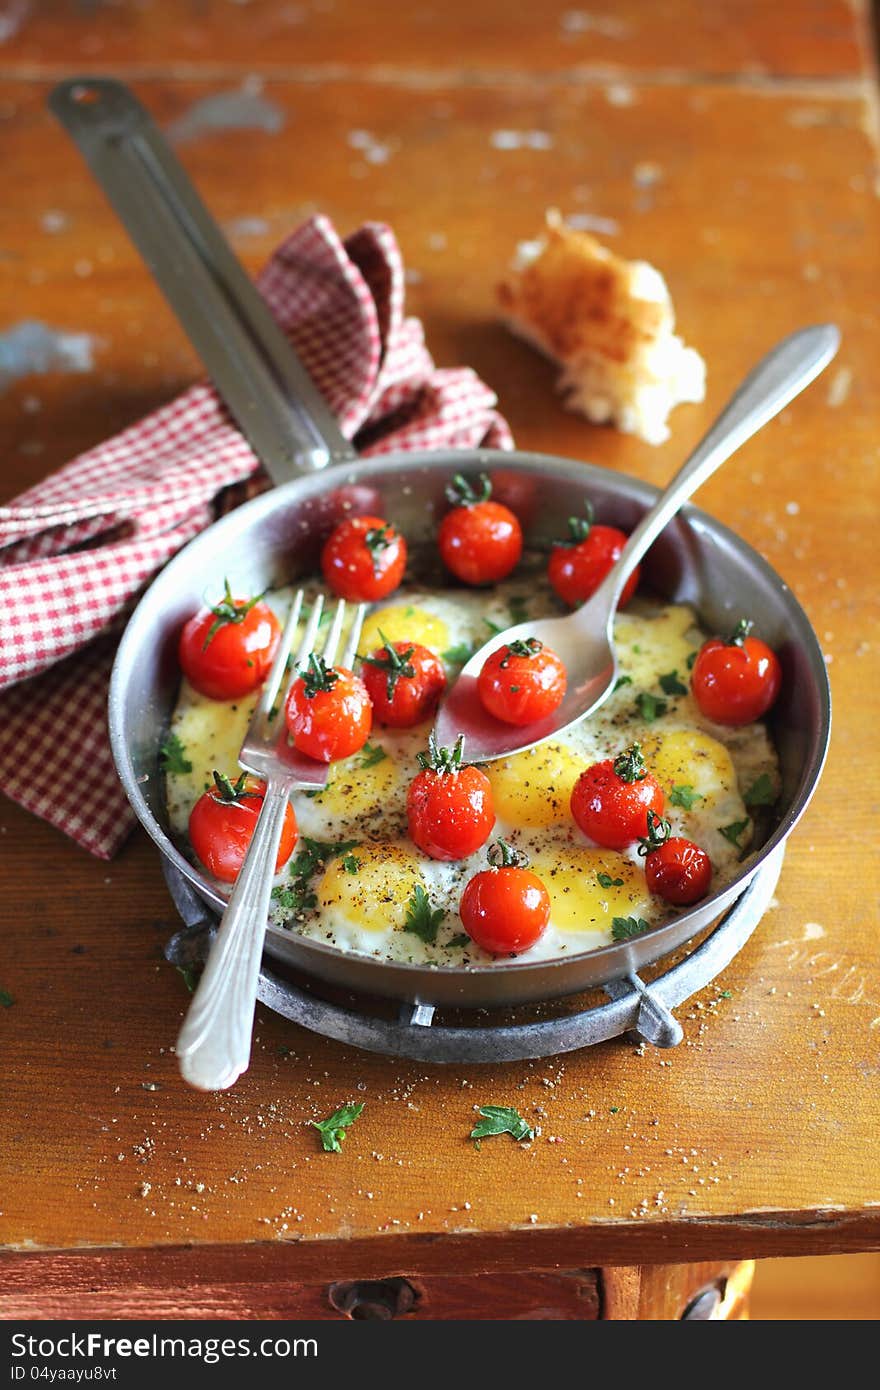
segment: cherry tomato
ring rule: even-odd
[[[782,675],[780,663],[772,649],[759,639],[749,636],[753,623],[742,619],[728,640],[713,638],[704,643],[697,656],[691,675],[691,689],[702,713],[717,723],[731,725],[743,725],[761,718],[775,702],[781,686]]]
[[[659,783],[646,769],[639,744],[613,758],[593,764],[582,773],[575,784],[571,799],[571,812],[578,826],[595,844],[620,851],[648,833],[648,812],[661,814],[664,806],[664,794]]]
[[[555,592],[570,606],[579,606],[592,596],[618,559],[628,538],[625,533],[614,527],[592,523],[592,506],[587,503],[587,518],[569,517],[570,539],[553,545],[548,566],[548,578]],[[641,574],[637,565],[624,587],[618,607],[624,606],[636,590]]]
[[[236,879],[254,832],[264,797],[265,783],[244,773],[234,785],[225,777],[215,771],[214,786],[204,793],[194,805],[189,820],[189,838],[196,855],[214,877],[223,882],[231,883]],[[290,859],[298,838],[298,829],[293,807],[289,804],[285,812],[275,871],[279,871]]]
[[[540,938],[549,921],[551,906],[549,895],[542,881],[521,864],[520,857],[501,839],[488,853],[493,867],[478,873],[467,883],[460,902],[459,913],[466,932],[476,944],[492,954],[515,954],[528,949]]]
[[[288,731],[296,748],[307,756],[326,763],[350,756],[364,745],[369,735],[372,723],[372,710],[365,684],[348,669],[340,667],[326,667],[323,661],[313,654],[309,658],[308,666],[293,683],[286,701],[285,718]]]
[[[429,740],[429,753],[418,755],[422,769],[411,782],[407,797],[408,834],[418,848],[429,857],[440,860],[455,860],[464,858],[475,852],[490,836],[495,820],[491,784],[488,777],[479,768],[462,763],[463,738],[459,737],[454,750],[438,749],[432,734]]]
[[[272,610],[258,597],[247,600],[234,598],[226,580],[224,597],[220,602],[190,619],[181,632],[178,647],[179,663],[186,677],[198,692],[214,700],[235,699],[251,693],[262,684],[269,672],[280,637],[280,626]]]
[[[649,810],[647,836],[641,840],[639,852],[645,856],[646,883],[651,892],[676,905],[689,905],[704,897],[709,891],[712,875],[712,866],[708,855],[692,841],[682,837],[671,836],[670,822]]]
[[[334,593],[347,600],[357,602],[372,602],[388,596],[401,583],[407,560],[406,542],[384,518],[370,515],[347,519],[336,526],[323,547],[321,555],[321,568],[326,581]]]
[[[485,660],[479,675],[477,685],[479,697],[486,710],[496,718],[513,725],[526,725],[546,717],[559,707],[565,694],[567,682],[565,666],[557,654],[536,639],[502,645]]]
[[[462,582],[472,585],[483,585],[498,582],[510,574],[520,559],[523,543],[521,526],[516,516],[509,508],[490,500],[491,484],[486,474],[480,476],[480,491],[475,491],[460,474],[456,476],[447,494],[453,508],[442,520],[438,533],[438,546],[443,563]]]
[[[446,685],[446,674],[442,662],[426,647],[406,641],[390,643],[380,631],[385,645],[363,659],[362,679],[372,703],[374,716],[383,725],[398,728],[409,728],[421,722],[435,709]]]

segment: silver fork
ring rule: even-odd
[[[190,1085],[202,1090],[228,1089],[249,1066],[255,1003],[275,865],[286,810],[292,790],[321,788],[327,784],[329,765],[299,754],[288,742],[283,709],[289,687],[311,653],[320,654],[328,666],[334,664],[345,622],[346,603],[339,599],[321,652],[314,651],[325,600],[319,595],[314,602],[283,695],[280,688],[305,599],[302,589],[295,596],[274,661],[252,716],[238,759],[241,768],[260,776],[266,783],[265,795],[254,832],[178,1039],[176,1048],[181,1074]],[[341,664],[352,667],[367,606],[362,603],[355,610]]]

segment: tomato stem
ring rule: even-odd
[[[613,762],[613,769],[616,775],[623,781],[627,783],[644,780],[647,776],[647,769],[642,753],[640,743],[636,742],[629,748],[616,756]]]
[[[458,773],[462,768],[463,762],[464,734],[459,736],[452,750],[438,747],[433,731],[429,736],[427,753],[421,752],[416,756],[421,768],[432,770],[442,774]]]
[[[638,854],[646,857],[658,849],[669,839],[671,832],[671,823],[667,819],[657,815],[653,810],[649,809],[647,813],[647,821],[648,835],[639,839]]]
[[[529,862],[528,856],[523,852],[519,851],[501,837],[487,849],[487,859],[494,868],[509,867],[527,867]]]
[[[319,692],[330,691],[339,679],[338,673],[332,668],[328,668],[321,657],[311,653],[308,658],[308,664],[306,668],[300,670],[300,676],[303,681],[305,697],[312,700]]]
[[[478,478],[478,490],[461,473],[455,475],[451,483],[446,489],[446,496],[451,505],[455,507],[470,507],[490,499],[492,491],[491,482],[487,474],[481,473]]]
[[[240,802],[244,796],[251,794],[247,790],[248,773],[242,773],[234,784],[228,777],[214,769],[213,774],[216,793],[216,799],[224,803],[233,804]]]
[[[263,598],[264,593],[259,594],[248,600],[235,600],[232,594],[228,578],[224,578],[224,597],[215,605],[209,605],[209,609],[215,616],[215,621],[211,624],[205,639],[202,650],[206,650],[218,630],[223,626],[229,623],[241,623],[254,606]]]
[[[361,658],[363,663],[387,672],[386,688],[388,701],[392,700],[399,679],[404,678],[413,679],[416,672],[410,661],[415,651],[415,645],[411,645],[404,652],[398,652],[396,648],[379,628],[379,634],[384,646],[385,656],[376,657],[370,656]]]
[[[743,647],[745,641],[752,631],[755,625],[752,620],[741,618],[736,625],[731,634],[726,640],[725,644],[734,646]]]

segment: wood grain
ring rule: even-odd
[[[805,78],[858,74],[863,60],[864,22],[861,7],[839,0],[729,0],[618,0],[597,9],[557,0],[539,6],[509,4],[508,0],[478,0],[474,3],[400,5],[396,0],[315,0],[283,5],[271,0],[232,4],[219,0],[129,0],[111,5],[74,5],[68,0],[11,0],[3,60],[31,69],[98,71],[126,69],[215,68],[261,73],[320,65],[345,74],[372,68],[383,79],[391,69],[407,86],[431,85],[438,71],[451,70],[474,82],[481,73],[546,74],[597,72],[610,82],[620,75],[665,70],[672,75],[739,74],[752,81],[777,75]]]
[[[570,75],[557,32],[543,41],[483,3],[439,9],[418,50],[432,81],[413,83],[413,19],[385,25],[380,49],[395,71],[378,73],[380,29],[333,29],[366,6],[316,12],[307,42],[266,33],[272,6],[224,7],[224,31],[207,5],[171,34],[168,5],[102,11],[96,64],[118,66],[166,126],[229,87],[229,72],[260,66],[259,97],[280,115],[277,128],[206,133],[179,147],[201,190],[252,268],[293,223],[320,207],[345,231],[369,216],[392,222],[414,275],[408,298],[440,363],[471,362],[496,389],[522,446],[589,459],[663,482],[755,357],[791,327],[833,316],[845,333],[839,362],[706,487],[700,501],[766,555],[803,601],[831,662],[836,731],[820,793],[791,841],[775,908],[726,975],[682,1012],[687,1041],[674,1054],[642,1053],[623,1043],[536,1065],[422,1069],[346,1050],[259,1010],[252,1068],[230,1095],[203,1097],[182,1088],[171,1049],[188,998],[181,978],[160,959],[172,915],[154,852],[137,835],[112,866],[100,865],[11,804],[1,810],[0,984],[15,1000],[0,1012],[5,1078],[0,1093],[0,1244],[0,1289],[49,1286],[54,1251],[124,1247],[107,1261],[193,1245],[208,1266],[219,1250],[280,1260],[291,1281],[719,1260],[879,1246],[877,1082],[880,1028],[874,771],[877,581],[875,530],[880,412],[875,391],[880,228],[874,179],[878,148],[858,14],[842,4],[792,4],[787,28],[760,5],[697,7],[722,37],[681,0],[654,42],[655,6],[630,4],[614,12],[635,17],[623,64],[638,75],[622,105],[608,99],[608,74]],[[75,153],[44,111],[52,76],[80,64],[85,22],[65,6],[35,6],[0,56],[4,108],[0,152],[12,197],[0,207],[0,329],[28,318],[93,337],[94,369],[16,379],[0,398],[0,496],[6,498],[194,379],[198,366]],[[494,324],[492,285],[518,240],[533,233],[547,205],[614,222],[613,247],[655,261],[669,277],[682,331],[709,360],[709,401],[675,413],[671,443],[655,450],[561,411],[548,366]],[[514,1103],[542,1132],[528,1148],[499,1138],[476,1153],[466,1139],[475,1103]],[[367,1104],[341,1155],[323,1155],[307,1122],[352,1097]],[[480,62],[496,76],[474,83],[454,19],[486,32]],[[498,149],[496,131],[547,131],[550,149]],[[333,39],[339,72],[276,75],[275,63],[330,63]],[[188,72],[153,76],[164,38]],[[386,155],[371,164],[350,138],[365,129]],[[784,80],[742,81],[744,67],[758,60]],[[590,63],[602,61],[613,40],[593,33]]]

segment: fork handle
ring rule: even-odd
[[[226,1090],[249,1066],[256,995],[274,872],[289,795],[289,785],[285,780],[269,779],[255,830],[177,1042],[177,1055],[182,1077],[198,1090]]]
[[[334,416],[164,138],[144,108],[124,84],[109,78],[79,77],[59,83],[50,94],[49,107],[77,145],[198,353],[217,389],[276,485],[329,464],[356,459],[356,452],[342,434]]]

